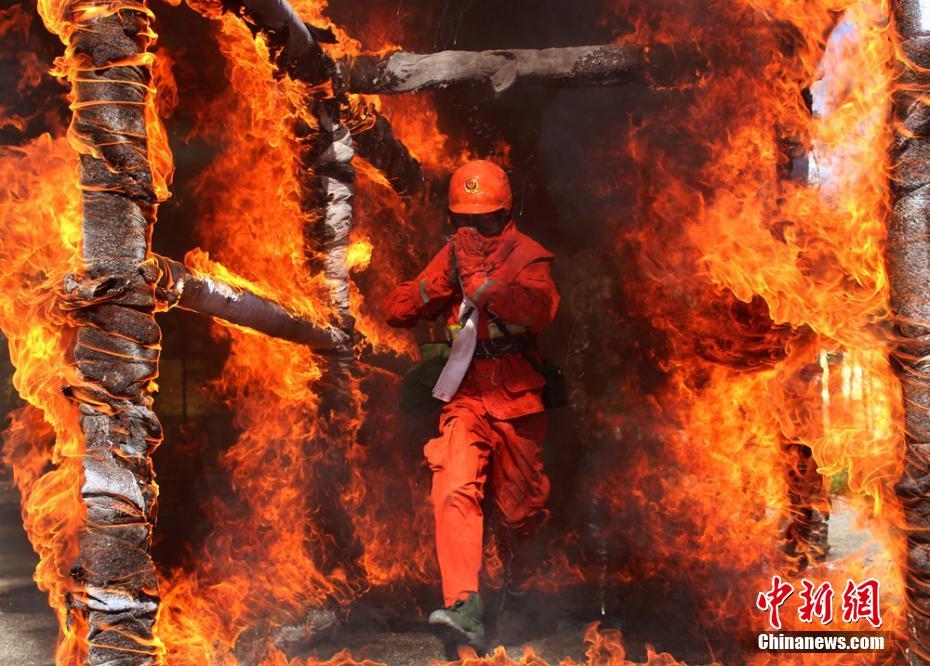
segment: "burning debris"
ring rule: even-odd
[[[0,318],[24,401],[4,435],[4,455],[22,495],[24,523],[41,561],[35,577],[61,620],[58,664],[356,663],[336,629],[380,626],[399,636],[436,601],[437,566],[420,447],[432,434],[437,414],[397,412],[400,377],[415,354],[411,337],[388,329],[383,304],[392,286],[412,276],[439,247],[447,177],[462,162],[489,155],[509,169],[519,222],[555,250],[554,278],[564,298],[549,344],[567,363],[572,409],[553,413],[545,456],[553,491],[541,529],[548,554],[534,553],[523,611],[548,639],[571,626],[576,651],[563,664],[680,663],[634,639],[636,658],[609,625],[576,632],[591,619],[613,620],[693,663],[772,663],[773,655],[747,651],[745,638],[768,627],[755,599],[777,599],[773,576],[814,578],[849,597],[847,580],[880,581],[888,648],[874,658],[930,664],[926,563],[922,369],[925,343],[922,164],[924,35],[918,2],[746,0],[738,2],[596,2],[525,9],[485,5],[459,14],[433,4],[191,0],[177,7],[105,0],[40,1],[41,22],[66,45],[54,69],[69,91],[71,123],[54,111],[59,89],[43,96],[28,8],[0,12],[0,38],[23,46],[12,69],[37,89],[10,106],[0,164],[7,186],[0,200],[6,240],[0,252]],[[511,549],[489,513],[484,557],[490,631],[507,626]],[[834,548],[827,485],[841,478],[878,551]],[[546,664],[538,648],[458,655],[461,664]],[[209,394],[199,414],[158,408],[177,387]],[[806,629],[800,592],[777,605],[789,630]],[[213,318],[208,329],[164,313],[176,308]],[[200,353],[178,349],[190,326],[199,326]],[[162,520],[156,526],[156,470],[161,478]],[[655,605],[662,621],[658,631],[643,620]],[[862,629],[850,614],[832,628]],[[194,380],[185,373],[193,356],[202,366]],[[422,329],[417,342],[436,342],[434,331]]]

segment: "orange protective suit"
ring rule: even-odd
[[[433,474],[431,497],[435,512],[437,549],[446,607],[476,591],[482,562],[483,513],[482,504],[488,479],[493,502],[502,515],[505,526],[519,530],[543,512],[550,485],[542,469],[541,446],[547,426],[541,395],[544,379],[521,354],[516,353],[494,358],[474,358],[459,390],[441,412],[439,436],[429,441],[423,450]],[[498,237],[485,238],[469,227],[458,230],[454,239],[442,249],[415,280],[400,284],[388,297],[385,309],[390,325],[410,328],[419,320],[446,314],[449,324],[455,324],[463,291],[479,307],[478,340],[490,339],[489,313],[503,321],[509,329],[534,334],[551,322],[560,300],[548,268],[554,256],[509,223]]]

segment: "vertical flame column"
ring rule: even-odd
[[[903,391],[905,438],[904,473],[895,489],[903,507],[907,530],[907,556],[905,576],[909,642],[908,659],[910,664],[930,664],[930,110],[926,98],[930,80],[930,34],[922,28],[922,20],[930,23],[930,16],[921,17],[921,3],[917,0],[898,0],[892,3],[899,47],[909,62],[902,63],[894,98],[894,143],[892,149],[892,209],[889,221],[886,258],[891,294],[891,307],[895,321],[896,343],[893,352]]]
[[[307,217],[305,229],[308,261],[314,271],[321,271],[329,284],[333,323],[351,338],[355,332],[355,321],[350,311],[350,281],[347,257],[353,218],[352,202],[356,175],[353,163],[355,152],[352,136],[342,117],[343,110],[339,98],[330,96],[308,99],[317,127],[299,121],[294,131],[300,144],[299,177],[303,190],[301,206]],[[317,532],[308,535],[321,570],[334,583],[330,599],[345,607],[367,586],[366,576],[360,562],[364,549],[356,534],[353,519],[341,498],[352,478],[347,455],[356,434],[361,407],[351,371],[355,360],[349,343],[327,358],[324,375],[320,383],[322,394],[316,421],[318,436],[312,445],[321,452],[314,471],[315,483],[307,498],[314,509]]]
[[[145,125],[151,93],[149,10],[142,1],[76,2],[68,7],[73,23],[67,53],[72,89],[72,143],[80,152],[83,207],[83,274],[66,280],[64,302],[76,325],[74,356],[77,379],[69,390],[80,411],[80,423],[85,438],[84,477],[81,493],[88,514],[79,541],[79,556],[71,572],[79,588],[69,601],[71,623],[87,642],[86,664],[155,664],[160,647],[152,634],[159,600],[150,547],[157,493],[150,455],[161,439],[161,427],[152,409],[151,384],[156,375],[161,333],[153,317],[158,270],[148,259],[150,235],[157,202]]]
[[[812,449],[806,443],[786,434],[786,424],[782,424],[782,451],[785,459],[788,496],[788,521],[783,533],[783,547],[790,573],[798,576],[813,562],[825,561],[829,548],[828,541],[829,502],[822,475],[818,472]],[[810,183],[810,141],[793,131],[777,127],[778,135],[777,144],[781,157],[779,161],[778,174],[782,189],[777,202],[782,206],[785,185],[792,182],[804,185]],[[784,379],[783,391],[790,402],[804,402],[803,397],[818,380],[820,367],[812,363],[803,365],[800,371]],[[813,117],[813,100],[809,87],[805,86],[800,92],[807,113]],[[795,432],[802,423],[797,422],[788,424],[787,432]],[[810,353],[810,346],[799,344],[800,353]]]

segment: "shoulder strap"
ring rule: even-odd
[[[461,278],[459,273],[457,257],[455,247],[454,240],[449,240],[448,243],[450,250],[450,263],[452,270],[452,278],[459,282],[461,288]]]

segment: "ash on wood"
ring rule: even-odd
[[[157,374],[160,332],[153,318],[155,267],[147,261],[151,223],[155,221],[156,201],[146,139],[145,106],[151,75],[144,55],[150,37],[148,11],[144,3],[128,0],[117,7],[108,2],[85,3],[73,15],[77,29],[71,34],[69,47],[78,60],[78,70],[71,82],[74,95],[72,137],[83,145],[80,156],[83,205],[83,274],[67,278],[62,303],[76,325],[74,360],[79,381],[68,390],[78,405],[85,440],[83,498],[87,511],[78,558],[71,572],[81,589],[67,601],[73,628],[84,632],[88,664],[153,664],[158,659],[152,631],[160,598],[150,548],[157,496],[150,455],[162,438],[160,423],[152,411],[151,381]]]
[[[363,55],[341,59],[336,62],[335,84],[337,88],[349,92],[370,94],[411,92],[467,85],[485,85],[500,93],[517,83],[536,83],[565,86],[611,86],[626,83],[647,71],[649,60],[643,49],[634,46],[609,44],[605,45],[539,49],[523,49],[474,52],[464,51],[447,51],[431,54],[417,54],[400,51],[385,55]]]
[[[910,664],[930,664],[930,291],[927,284],[930,279],[930,113],[926,101],[926,90],[930,83],[930,35],[921,29],[921,3],[916,0],[897,0],[893,5],[899,45],[910,63],[902,63],[894,100],[894,125],[896,133],[892,150],[893,169],[891,187],[893,207],[889,221],[886,257],[891,293],[891,306],[895,321],[896,343],[892,353],[902,386],[904,407],[905,457],[903,475],[895,490],[903,506],[907,529],[907,553],[905,589],[907,603],[908,637],[907,658]]]
[[[347,258],[352,220],[352,204],[356,174],[352,163],[355,153],[351,132],[341,119],[341,106],[337,98],[326,98],[313,104],[318,126],[315,145],[307,156],[314,158],[311,164],[302,163],[301,168],[310,170],[310,182],[317,191],[313,209],[304,209],[311,221],[308,237],[310,247],[317,248],[324,274],[330,285],[332,307],[341,327],[349,332],[355,327],[350,315],[349,274]]]

